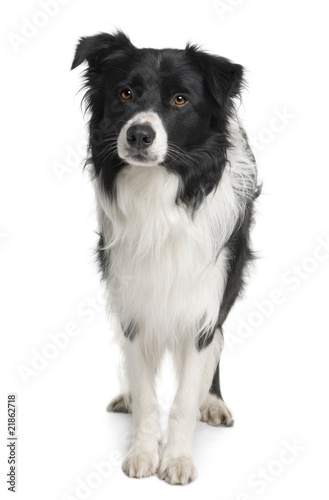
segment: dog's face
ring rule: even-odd
[[[117,140],[119,157],[128,163],[149,166],[156,165],[163,162],[167,159],[174,159],[193,145],[201,144],[208,134],[211,123],[211,99],[206,94],[205,86],[201,75],[195,70],[183,51],[158,51],[145,49],[141,50],[132,50],[129,59],[116,74],[108,75],[106,87],[106,103],[104,111],[104,116],[112,125],[118,136]]]
[[[128,164],[152,167],[160,164],[179,175],[185,187],[196,176],[198,169],[212,178],[214,169],[220,170],[218,165],[207,165],[213,148],[220,157],[225,157],[225,132],[228,118],[232,109],[232,99],[239,94],[242,80],[242,67],[222,58],[201,52],[194,46],[187,46],[185,50],[173,50],[137,49],[122,32],[115,35],[102,34],[81,39],[77,47],[72,69],[87,59],[89,66],[86,72],[86,101],[91,113],[90,127],[92,158],[96,174],[103,170],[103,177],[114,182],[115,173]],[[215,180],[210,181],[204,176],[204,192],[212,188]],[[204,152],[205,167],[199,166]]]

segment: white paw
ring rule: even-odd
[[[201,405],[200,410],[200,420],[214,426],[232,426],[234,422],[232,415],[230,411],[223,401],[216,396],[211,394],[210,393],[207,397],[205,402]]]
[[[133,447],[128,453],[123,462],[122,468],[126,475],[130,477],[134,477],[138,478],[147,477],[153,475],[157,472],[159,464],[159,454],[157,449],[152,451],[141,448],[135,448]]]
[[[159,478],[164,480],[170,484],[177,485],[184,485],[190,482],[195,479],[196,475],[196,470],[191,456],[181,456],[174,458],[169,456],[165,456],[162,460],[158,474]]]

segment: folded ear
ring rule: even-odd
[[[119,31],[114,35],[102,33],[92,36],[80,38],[78,45],[77,45],[75,54],[71,69],[73,69],[80,65],[82,62],[86,60],[90,66],[98,66],[105,58],[108,55],[115,49],[129,48],[133,47],[129,39],[123,32]]]
[[[212,55],[201,51],[195,46],[188,46],[186,50],[192,54],[192,56],[200,68],[209,90],[218,104],[223,106],[227,103],[229,98],[239,97],[244,84],[243,76],[244,70],[242,66],[234,63],[223,57]]]
[[[205,73],[206,78],[209,88],[215,99],[219,104],[223,105],[227,99],[237,97],[240,95],[243,85],[243,68],[241,65],[233,63],[229,60],[224,58],[212,56],[212,60],[210,66],[211,70]]]

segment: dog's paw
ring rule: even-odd
[[[201,405],[200,410],[200,420],[214,426],[232,426],[234,423],[231,412],[222,400],[213,394],[209,394],[205,402]]]
[[[107,411],[109,412],[126,413],[131,413],[132,409],[132,398],[130,394],[121,394],[115,398],[111,401],[107,407]]]
[[[164,456],[162,460],[158,474],[159,478],[164,480],[170,484],[177,485],[185,485],[195,479],[196,475],[196,470],[191,456],[180,456],[175,458],[168,456],[169,457]]]
[[[152,451],[133,447],[128,453],[123,462],[122,468],[126,475],[130,477],[140,478],[154,475],[157,471],[159,466],[159,454],[157,449]]]

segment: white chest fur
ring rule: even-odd
[[[176,204],[178,177],[161,166],[146,167],[129,165],[119,173],[116,184],[117,191],[116,202],[112,201],[102,189],[101,180],[96,179],[95,186],[98,205],[98,216],[106,247],[110,248],[110,265],[107,278],[110,291],[111,308],[117,312],[123,327],[134,321],[146,337],[155,335],[164,339],[178,339],[188,333],[195,335],[202,329],[215,327],[218,318],[219,310],[226,283],[228,251],[225,245],[243,210],[250,184],[245,180],[252,177],[253,169],[246,167],[246,158],[241,150],[230,153],[234,162],[225,169],[219,187],[211,193],[193,218],[187,208]],[[245,172],[250,172],[249,177],[238,172],[240,158],[243,163]]]

